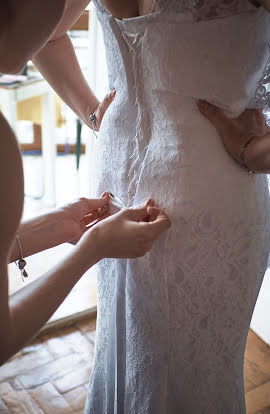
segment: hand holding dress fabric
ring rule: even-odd
[[[103,193],[99,199],[90,199],[82,197],[74,202],[71,203],[64,206],[59,209],[63,214],[65,219],[63,221],[70,235],[69,239],[69,243],[76,244],[87,229],[89,225],[102,217],[106,214],[107,209],[106,205],[108,201],[108,193]]]
[[[159,237],[161,233],[167,230],[170,226],[170,221],[167,215],[159,209],[150,206],[150,201],[143,207],[131,209],[124,209],[100,222],[84,236],[81,242],[89,252],[90,250],[89,240],[93,240],[91,247],[95,244],[96,253],[98,260],[105,258],[135,258],[143,256],[151,249],[155,240]]]

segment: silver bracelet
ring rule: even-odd
[[[249,174],[254,174],[254,172],[250,170],[248,166],[246,165],[245,158],[246,152],[249,146],[256,138],[257,137],[251,137],[253,138],[249,139],[243,147],[241,151],[241,155],[240,156],[243,168],[244,167],[247,171],[248,169]]]
[[[91,128],[95,137],[97,138],[98,136],[96,133],[95,129],[96,121],[96,116],[95,114],[101,102],[99,102],[97,106],[95,108],[93,112],[89,117],[89,119],[91,122]]]
[[[25,267],[27,263],[23,257],[22,247],[21,244],[19,234],[19,232],[17,232],[16,235],[16,240],[18,247],[19,251],[19,255],[20,259],[19,258],[18,262],[15,261],[16,266],[18,267],[21,273],[22,280],[24,283],[24,279],[28,277],[28,275],[25,269]]]

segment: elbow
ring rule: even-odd
[[[1,73],[10,74],[16,74],[20,73],[26,64],[28,60],[26,57],[18,57],[15,55],[9,53],[5,54],[0,53],[0,71]]]
[[[13,47],[13,43],[10,39],[8,42],[5,36],[0,36],[0,73],[13,74],[17,74],[21,72],[27,62],[31,58],[27,52],[23,47],[17,48]]]
[[[15,65],[1,65],[0,63],[0,72],[6,74],[14,75],[19,74],[23,69],[24,67],[25,66],[20,63],[19,63]]]
[[[0,355],[0,369],[5,363],[6,361],[7,363],[8,358],[4,358],[4,356]]]
[[[6,363],[12,356],[12,354],[6,349],[1,349],[0,354],[0,367]]]
[[[27,58],[18,57],[9,55],[4,56],[0,55],[0,71],[1,73],[10,74],[16,74],[20,73],[26,64],[28,60]]]
[[[14,342],[15,341],[11,339],[12,335],[11,334],[9,339],[4,339],[0,345],[0,367],[3,365],[12,357],[19,351],[19,349]]]

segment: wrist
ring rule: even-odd
[[[27,257],[38,252],[51,248],[68,241],[70,234],[69,226],[65,224],[64,214],[58,210],[52,212],[21,223],[18,230],[23,251],[24,257]],[[10,255],[9,260],[12,261],[19,260],[19,250],[15,238],[13,244],[10,250]]]
[[[256,173],[260,173],[269,174],[270,170],[270,142],[268,134],[264,135],[266,136],[261,136],[252,142],[246,152],[246,162],[249,168]]]
[[[101,254],[101,250],[98,241],[98,237],[99,229],[94,227],[85,233],[77,244],[75,248],[77,257],[78,257],[82,265],[86,270],[98,262],[103,258]]]
[[[61,237],[62,241],[61,243],[71,243],[74,238],[76,234],[77,228],[77,226],[72,217],[69,210],[68,210],[65,205],[63,208],[56,209],[53,213],[55,214],[55,218],[57,221],[56,228],[59,233],[59,237]]]
[[[8,256],[8,261],[9,263],[17,261],[20,257],[20,253],[17,241],[15,236],[14,239],[10,248]],[[20,226],[18,229],[19,233],[20,231]]]
[[[57,245],[64,243],[67,243],[72,239],[73,235],[73,230],[71,225],[71,221],[65,211],[60,208],[59,208],[48,214],[48,218],[47,219],[51,229],[52,233],[52,239],[54,240],[54,244]]]
[[[95,226],[91,228],[86,235],[91,241],[91,250],[93,254],[94,259],[98,262],[104,258],[103,253],[104,255],[104,250],[102,247],[101,238],[101,234],[102,232],[99,226]]]
[[[251,174],[253,174],[253,169],[251,165],[251,161],[249,155],[251,154],[252,144],[254,144],[256,137],[252,137],[250,138],[249,138],[243,146],[242,145],[240,156],[240,161],[243,167]]]
[[[90,119],[91,115],[93,115],[97,110],[100,104],[100,102],[95,96],[95,99],[91,101],[88,107],[87,107],[85,120],[83,121],[90,127],[91,127],[91,123]]]

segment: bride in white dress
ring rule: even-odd
[[[172,221],[172,228],[157,243],[146,257],[136,260],[105,260],[100,268],[98,292],[98,315],[95,359],[85,413],[92,414],[241,414],[245,413],[243,374],[243,358],[250,320],[267,264],[269,248],[269,196],[266,176],[249,174],[228,156],[214,128],[198,111],[196,101],[200,97],[222,108],[231,116],[236,117],[248,106],[266,106],[270,100],[264,85],[270,75],[268,42],[270,38],[270,16],[266,11],[247,0],[156,0],[149,15],[119,19],[112,15],[113,2],[94,0],[103,30],[107,53],[110,86],[118,91],[103,119],[98,140],[97,193],[108,189],[129,206],[141,204],[149,195],[167,211]]]

